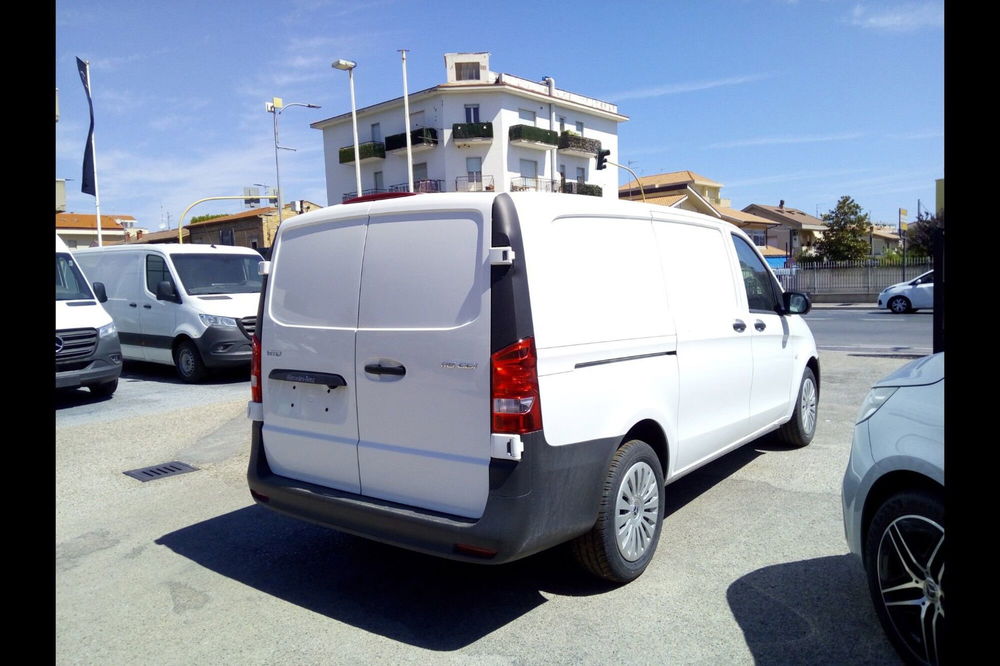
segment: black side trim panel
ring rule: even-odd
[[[533,329],[523,243],[521,235],[520,224],[513,201],[508,194],[502,193],[495,198],[492,210],[492,231],[491,242],[494,247],[510,246],[517,256],[512,265],[506,266],[492,266],[491,273],[491,354],[525,338],[533,336]]]
[[[287,369],[272,369],[269,375],[269,379],[311,384],[324,384],[330,389],[347,386],[346,380],[339,374],[306,371],[302,371]]]
[[[676,351],[665,351],[629,356],[578,363],[574,367],[577,369],[600,365],[627,361],[660,356],[676,355]]]

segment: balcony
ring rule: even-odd
[[[511,144],[514,145],[542,150],[549,150],[558,146],[559,142],[559,137],[557,132],[528,125],[519,124],[509,128],[509,139]]]
[[[385,146],[384,142],[370,141],[359,144],[360,163],[362,164],[379,160],[385,158]],[[354,164],[354,145],[339,148],[339,164]]]
[[[558,192],[591,196],[603,196],[603,189],[598,185],[585,183],[578,181],[566,181],[561,183]]]
[[[556,180],[526,177],[520,177],[511,179],[510,192],[527,191],[552,192],[560,192],[560,181]]]
[[[438,145],[438,139],[436,129],[432,128],[421,128],[410,131],[410,140],[412,152],[418,152],[430,149]],[[385,152],[393,154],[406,154],[406,133],[404,132],[385,137]]]
[[[491,192],[495,190],[494,183],[494,177],[491,175],[478,175],[470,177],[468,176],[457,177],[455,184],[455,191],[460,192],[477,192],[486,191]]]
[[[367,196],[369,195],[386,193],[388,190],[380,188],[370,188],[362,191],[361,196]],[[342,202],[346,201],[350,199],[356,198],[358,195],[356,191],[353,191],[342,194]]]
[[[420,179],[414,181],[414,192],[445,192],[445,180]],[[409,192],[409,184],[405,183],[392,185],[388,188],[390,192]]]
[[[468,147],[473,145],[489,143],[493,142],[493,125],[489,122],[484,123],[454,123],[452,129],[452,138],[456,147]]]
[[[566,131],[561,134],[559,138],[558,148],[561,153],[586,158],[595,157],[601,148],[601,144],[599,140],[585,138],[577,134]]]

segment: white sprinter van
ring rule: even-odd
[[[250,337],[253,333],[261,283],[258,267],[263,257],[252,248],[198,244],[131,244],[79,250],[74,254],[87,273],[105,284],[108,296],[106,307],[117,325],[124,359],[174,365],[182,380],[193,383],[201,381],[212,368],[248,365],[251,359]]]
[[[248,485],[256,502],[282,513],[382,542],[455,559],[493,563],[507,562],[572,539],[580,563],[598,576],[624,583],[640,575],[654,555],[664,511],[664,485],[771,430],[796,447],[810,443],[816,424],[820,372],[814,338],[801,317],[811,306],[805,294],[784,293],[746,234],[728,223],[679,209],[575,195],[532,193],[379,194],[294,217],[278,229],[258,314],[248,416],[253,423]]]
[[[118,336],[114,322],[101,304],[107,300],[104,285],[99,282],[90,285],[64,241],[56,234],[55,345],[55,388],[87,387],[93,394],[104,397],[112,395],[117,389],[122,359]]]

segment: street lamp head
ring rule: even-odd
[[[356,67],[357,63],[353,61],[342,59],[338,59],[331,64],[332,67],[341,70],[345,71],[349,71]]]
[[[308,108],[321,108],[321,105],[309,104],[304,105]]]

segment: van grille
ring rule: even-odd
[[[256,316],[245,317],[237,321],[240,329],[247,338],[251,339],[255,332],[256,328]]]
[[[97,330],[92,328],[72,329],[56,331],[55,350],[56,362],[61,363],[74,361],[91,356],[96,350],[98,335]]]

